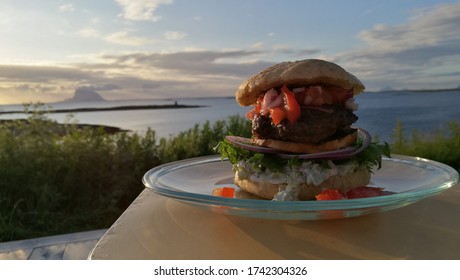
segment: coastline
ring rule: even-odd
[[[126,106],[104,107],[93,107],[81,108],[59,109],[54,109],[46,110],[47,113],[68,113],[85,112],[108,111],[116,111],[135,110],[139,110],[162,109],[177,109],[190,108],[194,108],[207,107],[202,105],[194,105],[172,104],[166,105],[132,105]],[[0,111],[0,114],[20,114],[26,112],[23,110],[15,110],[11,111]]]
[[[446,92],[460,92],[460,87],[455,88],[437,89],[390,89],[386,90],[368,91],[364,91],[367,93],[414,93],[420,92],[421,93],[427,93]]]
[[[58,134],[63,135],[65,134],[65,128],[70,125],[74,126],[78,129],[103,129],[105,133],[112,134],[123,132],[127,132],[131,131],[127,129],[123,129],[119,127],[107,125],[90,124],[82,123],[62,123],[51,121],[47,121],[54,126],[52,126],[52,130]],[[0,119],[0,126],[7,125],[14,123],[24,124],[28,124],[30,120],[21,118],[22,119]]]

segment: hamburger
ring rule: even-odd
[[[242,83],[235,93],[236,101],[240,106],[250,106],[246,116],[251,122],[252,137],[248,138],[233,135],[220,142],[217,148],[218,152],[232,163],[235,177],[233,182],[241,189],[260,198],[283,201],[288,200],[309,200],[321,197],[326,192],[331,192],[340,198],[347,198],[350,193],[358,193],[360,197],[378,195],[381,189],[366,187],[370,181],[372,169],[381,167],[382,156],[391,156],[388,144],[373,143],[369,132],[352,126],[358,119],[354,112],[358,109],[354,97],[362,93],[365,88],[360,80],[335,63],[317,59],[308,59],[276,64],[251,77]]]

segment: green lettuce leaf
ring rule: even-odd
[[[233,144],[226,140],[223,140],[218,143],[214,150],[221,155],[221,159],[227,158],[233,164],[235,164],[242,160],[251,165],[255,170],[263,170],[268,169],[272,171],[281,171],[285,165],[301,165],[303,161],[312,161],[310,160],[305,160],[294,157],[290,159],[286,159],[280,158],[275,155],[271,154],[258,153],[246,150]],[[364,166],[370,171],[375,167],[380,170],[382,163],[382,156],[390,157],[391,155],[390,147],[387,143],[381,144],[375,143],[371,143],[364,151],[350,158],[341,160],[332,160],[334,164],[339,164],[355,160],[359,165]],[[327,160],[313,160],[317,163],[327,166]]]

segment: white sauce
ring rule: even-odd
[[[240,178],[258,182],[267,182],[273,184],[286,185],[286,188],[282,190],[272,199],[277,201],[298,200],[299,189],[299,185],[306,182],[307,183],[317,186],[330,177],[334,175],[340,176],[344,176],[353,172],[359,166],[355,162],[349,162],[344,164],[336,165],[331,161],[328,161],[328,167],[325,168],[319,164],[308,161],[303,162],[302,165],[290,167],[285,165],[283,172],[272,172],[267,169],[264,171],[255,170],[243,161],[239,161],[234,167],[238,172]]]

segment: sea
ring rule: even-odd
[[[67,103],[54,103],[44,105],[53,109],[96,108],[102,108],[124,106],[151,105],[170,105],[176,103],[182,105],[197,105],[203,107],[185,108],[112,111],[103,111],[68,113],[49,113],[48,118],[62,123],[70,120],[77,123],[113,126],[142,134],[149,128],[155,131],[158,138],[162,137],[169,138],[181,132],[192,128],[197,124],[201,126],[208,120],[211,124],[219,120],[224,120],[233,115],[243,116],[250,108],[238,106],[233,97],[212,97],[208,98],[191,98],[156,100],[127,100]],[[354,127],[364,128],[381,141],[392,143],[394,138],[394,131],[398,120],[403,126],[404,130],[409,138],[413,130],[427,134],[434,133],[446,127],[449,123],[454,122],[460,123],[460,89],[456,91],[408,91],[386,92],[371,92],[359,94],[355,99],[359,106],[355,113],[359,118]],[[23,110],[23,105],[1,105],[0,110],[0,119],[18,119],[27,117],[24,113],[9,114],[5,112]]]

